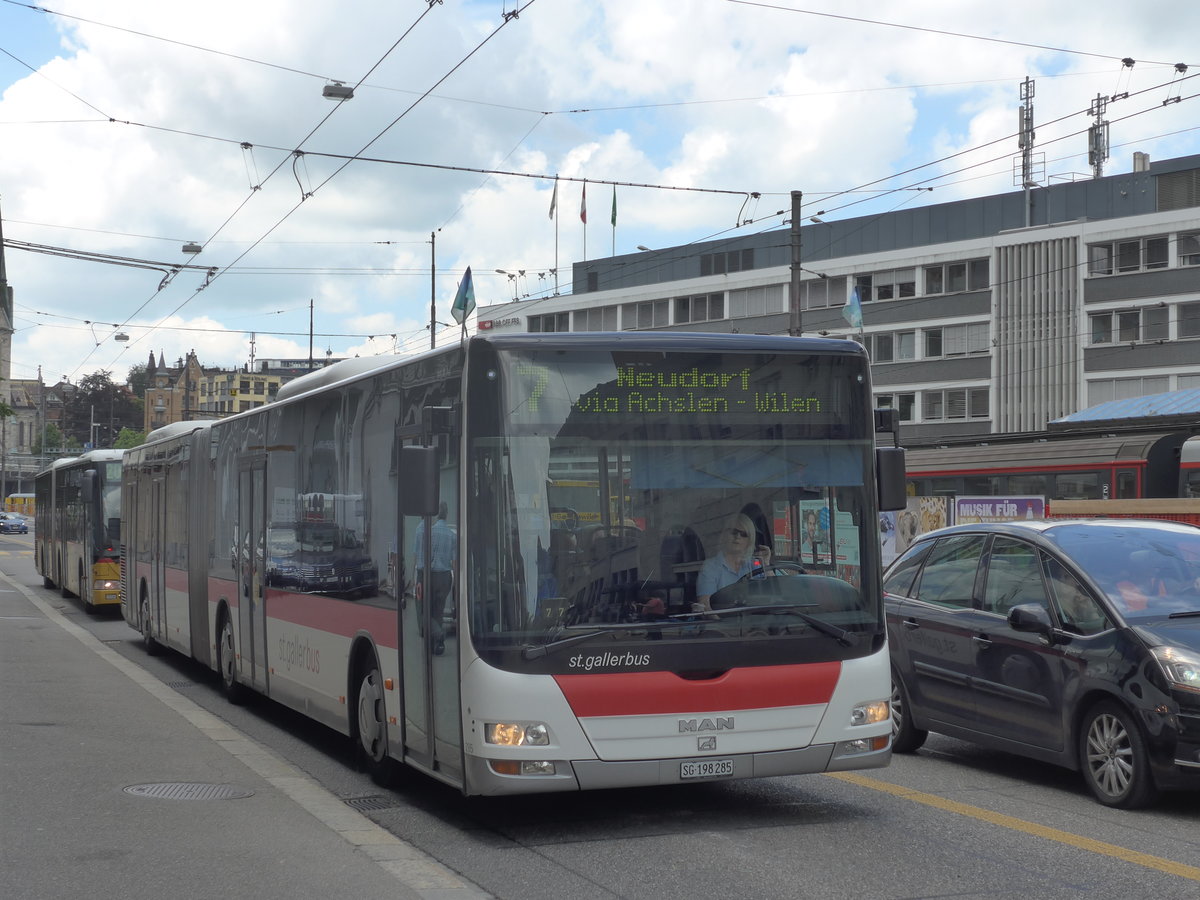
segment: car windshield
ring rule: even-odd
[[[1127,618],[1153,618],[1200,610],[1200,529],[1148,526],[1142,527],[1128,522],[1114,523],[1095,522],[1060,526],[1049,531],[1046,536],[1063,548]]]

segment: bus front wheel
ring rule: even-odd
[[[388,753],[387,724],[382,679],[377,663],[371,660],[359,664],[355,680],[358,685],[354,709],[356,713],[352,733],[356,738],[356,750],[362,758],[367,771],[376,783],[385,786],[389,785],[394,775],[394,764]]]

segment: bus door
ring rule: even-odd
[[[457,520],[457,467],[444,465],[438,469],[440,509],[434,516],[403,516],[404,551],[406,582],[399,635],[402,665],[405,756],[413,762],[459,781],[462,776],[462,747],[459,678],[460,652],[458,603],[460,574],[457,558],[458,535],[461,525]],[[439,450],[440,461],[445,450]]]
[[[150,633],[161,642],[165,642],[168,631],[165,619],[168,606],[165,595],[166,590],[164,545],[167,521],[167,510],[168,500],[164,467],[160,465],[153,468],[151,479],[150,513],[152,521],[144,532],[148,537],[149,548],[148,563],[148,590],[151,609],[151,619]]]
[[[239,590],[239,647],[243,675],[249,676],[251,687],[265,692],[267,687],[267,667],[264,596],[265,512],[265,459],[259,456],[243,460],[239,468],[239,482],[237,547]]]

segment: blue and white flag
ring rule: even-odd
[[[861,331],[863,327],[861,304],[859,295],[858,288],[854,287],[851,292],[850,296],[843,308],[842,312],[843,316],[850,326]]]
[[[460,283],[451,311],[452,315],[456,322],[462,324],[467,317],[476,307],[470,266],[468,266],[463,279]]]

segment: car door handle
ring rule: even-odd
[[[993,642],[987,635],[975,635],[972,639],[976,644],[982,647],[990,647]]]
[[[915,618],[909,617],[904,619],[902,624],[906,629],[913,630],[920,628],[920,623]]]

